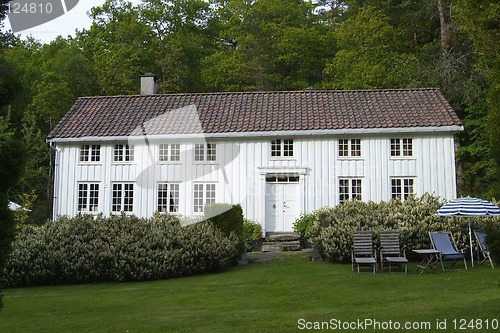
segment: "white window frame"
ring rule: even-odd
[[[134,146],[132,145],[126,144],[122,144],[118,143],[120,144],[115,144],[113,148],[113,163],[129,163],[134,162],[134,157],[135,153]]]
[[[112,197],[111,204],[111,212],[114,214],[122,213],[123,212],[127,214],[132,214],[134,210],[134,183],[118,182],[113,182],[111,192]],[[119,193],[119,196],[115,196],[116,193]],[[119,209],[115,208],[119,207]]]
[[[158,162],[161,163],[180,163],[181,161],[181,153],[180,155],[181,148],[179,143],[163,143],[158,146]]]
[[[157,184],[157,211],[161,213],[166,213],[174,215],[179,214],[180,208],[180,184],[173,182],[161,182]]]
[[[354,200],[362,201],[362,177],[339,177],[338,186],[339,203],[342,203],[348,200]]]
[[[216,163],[217,161],[217,144],[215,143],[196,143],[193,150],[194,154],[193,159],[195,163]]]
[[[81,213],[96,214],[99,212],[100,190],[100,184],[93,182],[79,182],[77,186],[77,212]],[[97,192],[97,196],[91,195]]]
[[[406,199],[415,195],[415,177],[392,177],[390,185],[391,189],[391,199],[398,199],[402,201],[406,200]],[[397,189],[397,191],[394,190]]]
[[[390,148],[390,158],[414,158],[413,138],[403,137],[405,138],[392,138],[389,140]]]
[[[270,143],[270,159],[295,159],[294,154],[294,140],[289,138],[287,139],[283,139],[272,139]]]
[[[357,138],[341,138],[343,139],[338,139],[338,157],[341,158],[361,158],[362,156],[362,146],[361,139]]]
[[[216,202],[216,183],[193,183],[193,210],[194,214],[202,214],[204,211],[204,207],[209,204],[212,204]]]
[[[99,144],[85,144],[80,146],[79,161],[79,163],[96,164],[100,163],[102,161],[100,160],[101,154],[101,145]]]

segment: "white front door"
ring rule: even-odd
[[[268,182],[266,185],[266,232],[293,232],[293,222],[299,217],[300,211],[299,184],[294,182],[288,183],[272,183]]]

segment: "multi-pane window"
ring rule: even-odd
[[[159,147],[159,161],[161,162],[165,162],[169,161],[172,162],[176,162],[180,161],[180,144],[160,144]]]
[[[347,200],[362,200],[361,192],[362,194],[361,179],[353,178],[339,178],[339,202],[342,203]]]
[[[271,157],[292,157],[294,156],[293,147],[293,139],[276,139],[271,141]]]
[[[216,144],[213,144],[207,143],[207,152],[206,157],[207,155],[207,161],[216,161]]]
[[[99,203],[99,184],[95,183],[79,183],[78,186],[78,212],[97,212]]]
[[[342,157],[360,157],[361,155],[361,140],[359,139],[339,139],[339,156]]]
[[[412,139],[410,138],[394,138],[390,140],[391,148],[391,157],[409,157],[413,156],[413,148]]]
[[[133,145],[123,144],[118,144],[114,145],[114,152],[113,161],[116,162],[130,162],[134,161],[134,147]]]
[[[414,179],[412,178],[394,178],[392,179],[391,180],[391,195],[393,199],[399,199],[404,200],[408,198],[409,197],[414,195]]]
[[[80,162],[99,162],[100,160],[100,145],[82,145],[80,149]]]
[[[195,156],[195,161],[204,161],[204,152],[205,152],[204,148],[204,144],[195,144],[195,148],[194,152]]]
[[[211,204],[215,203],[215,197],[216,191],[215,193],[216,184],[194,184],[194,202],[193,209],[194,213],[203,213],[205,205]]]
[[[158,186],[158,202],[157,209],[159,212],[178,213],[179,211],[179,184],[175,183],[159,183]]]
[[[112,186],[112,212],[132,212],[133,210],[134,184],[130,183],[114,183]]]
[[[205,144],[195,144],[194,153],[194,160],[197,162],[207,161],[211,162],[216,161],[216,144],[212,143],[209,143]]]

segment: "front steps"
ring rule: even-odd
[[[261,251],[264,252],[271,252],[294,251],[300,251],[301,249],[300,238],[298,234],[292,233],[269,233],[263,243]]]

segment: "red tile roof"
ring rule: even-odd
[[[146,133],[153,134],[233,133],[287,131],[332,130],[427,127],[462,126],[460,120],[438,89],[405,89],[403,90],[375,90],[331,91],[315,90],[272,92],[202,93],[180,94],[115,96],[109,97],[83,97],[78,99],[70,110],[49,134],[49,139],[66,138],[123,136]]]

